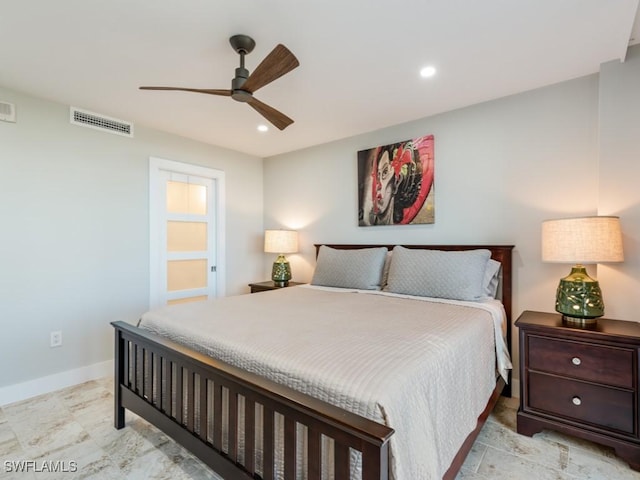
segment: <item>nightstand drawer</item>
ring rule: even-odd
[[[528,348],[529,354],[528,365],[529,369],[569,376],[573,378],[628,388],[635,388],[633,373],[634,352],[630,349],[620,348],[556,339],[534,335],[528,335]]]
[[[629,391],[601,386],[535,372],[529,372],[528,407],[543,412],[561,417],[565,419],[573,419],[580,422],[586,422],[595,426],[624,433],[634,434],[634,393]]]

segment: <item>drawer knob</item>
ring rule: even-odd
[[[579,366],[581,363],[581,359],[578,357],[573,357],[572,359],[572,363],[577,366]]]
[[[575,396],[572,399],[572,403],[577,406],[581,405],[582,402],[580,398],[581,397]]]

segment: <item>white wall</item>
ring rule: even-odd
[[[18,384],[110,360],[113,356],[113,334],[109,322],[116,320],[135,321],[148,308],[149,276],[148,158],[152,156],[220,169],[226,173],[226,240],[227,294],[247,292],[247,283],[262,278],[264,257],[260,247],[263,225],[262,159],[136,126],[133,139],[71,125],[68,106],[54,103],[0,88],[0,100],[16,103],[18,120],[15,124],[0,122],[0,320],[4,329],[0,339],[0,387]],[[60,329],[63,334],[63,347],[49,348],[49,333]]]
[[[607,317],[640,321],[638,314],[640,303],[640,206],[640,45],[629,50],[626,61],[622,63],[615,61],[604,64],[601,69],[600,94],[600,129],[599,200],[598,204],[599,214],[606,215],[619,215],[621,220],[625,257],[623,264],[598,265],[598,279],[603,292]]]
[[[514,244],[514,318],[524,309],[553,311],[557,281],[568,272],[568,266],[541,263],[540,255],[540,222],[546,218],[597,213],[597,165],[598,75],[592,75],[518,95],[512,96],[331,143],[267,159],[264,166],[265,228],[290,227],[300,229],[301,253],[287,256],[291,262],[294,280],[309,281],[314,264],[313,243],[395,243],[418,244],[461,243]],[[426,134],[435,134],[435,225],[359,227],[357,220],[357,177],[356,152],[361,149],[417,137]],[[266,259],[266,273],[272,259]],[[517,330],[513,330],[516,349]]]

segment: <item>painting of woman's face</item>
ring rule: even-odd
[[[378,162],[378,165],[376,183],[375,204],[379,213],[384,213],[389,207],[394,194],[395,178],[395,173],[390,161],[389,152],[385,150]]]
[[[434,223],[434,193],[433,189],[434,171],[434,135],[426,135],[421,137],[358,151],[358,221],[360,226],[419,224]]]

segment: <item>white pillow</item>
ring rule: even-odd
[[[486,298],[484,285],[485,271],[491,254],[490,250],[482,249],[459,251],[449,251],[414,249],[409,249],[399,246],[394,247],[385,290],[394,293],[459,300],[475,301]]]
[[[322,245],[319,251],[316,268],[310,284],[314,285],[369,290],[377,290],[381,289],[382,274],[387,251],[386,247],[345,250],[335,249]]]
[[[483,285],[484,291],[486,296],[490,298],[496,298],[498,289],[499,281],[499,274],[501,266],[501,263],[497,261],[490,258],[487,263],[484,276]]]

